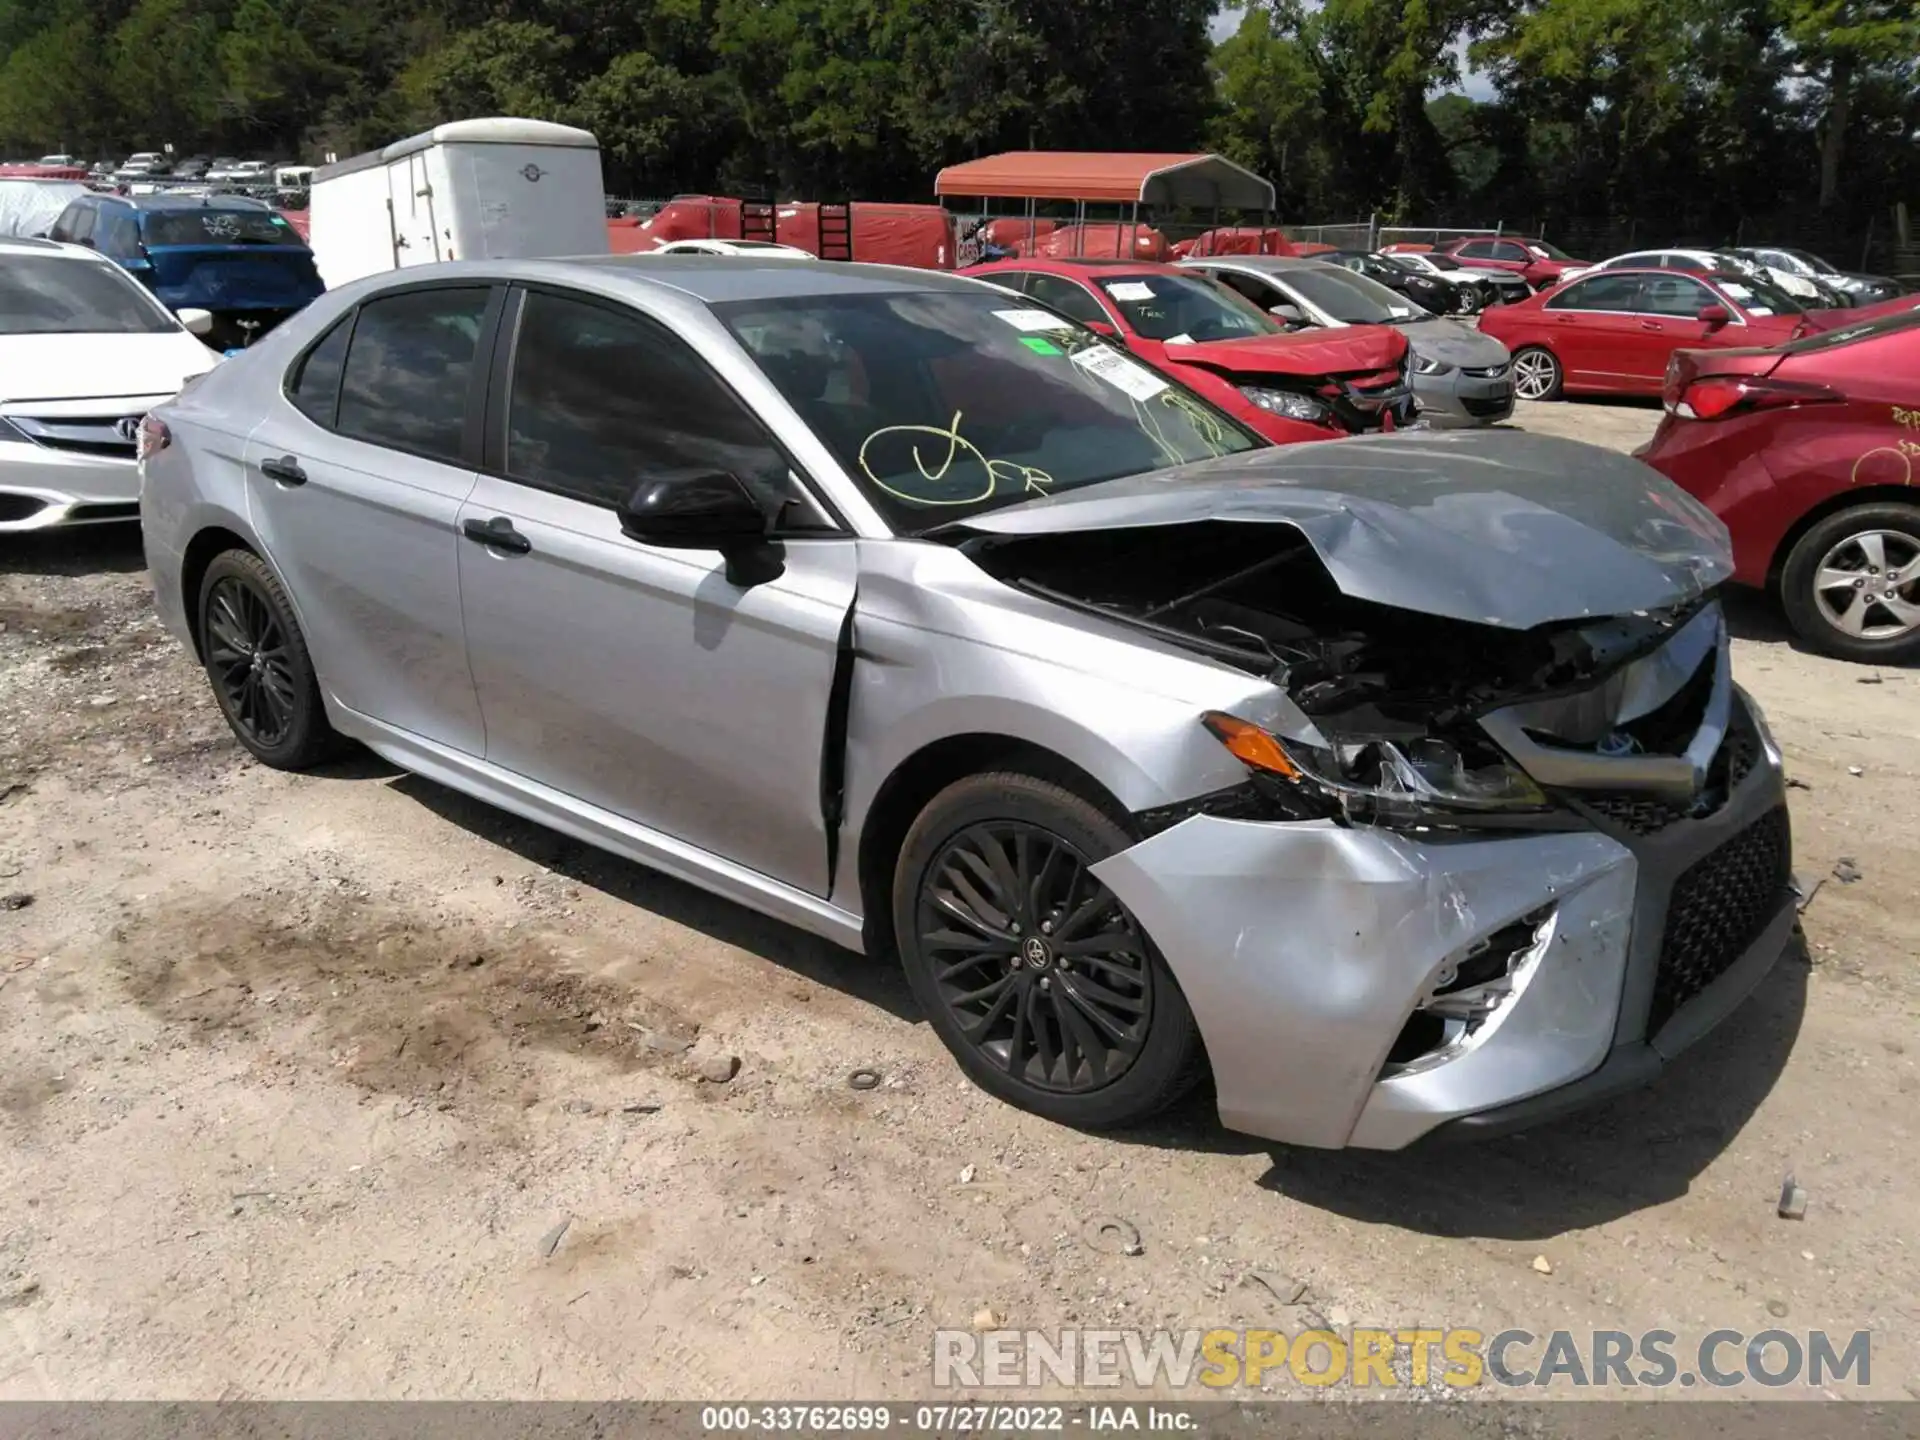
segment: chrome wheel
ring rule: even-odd
[[[957,1025],[962,1040],[995,1069],[1024,1085],[1059,1094],[1081,1094],[1110,1085],[1132,1068],[1149,1036],[1153,1005],[1153,976],[1143,936],[1111,892],[1089,873],[1088,857],[1053,832],[1028,822],[995,820],[971,824],[950,837],[926,869],[916,908],[918,941],[937,995]]]
[[[295,720],[298,687],[284,632],[267,600],[239,579],[229,576],[217,581],[208,597],[206,608],[207,663],[234,723],[259,745],[270,748],[282,742]]]
[[[1559,387],[1559,367],[1553,356],[1544,350],[1530,348],[1515,355],[1513,363],[1516,394],[1520,399],[1539,400],[1549,398]]]
[[[1842,634],[1864,640],[1897,640],[1920,629],[1920,597],[1915,592],[1920,583],[1920,540],[1899,530],[1871,529],[1846,537],[1829,549],[1816,568],[1812,581],[1814,602],[1823,618]]]

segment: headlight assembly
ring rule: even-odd
[[[1298,793],[1303,813],[1366,823],[1419,825],[1469,822],[1474,814],[1538,812],[1551,808],[1539,786],[1489,742],[1472,739],[1454,741],[1437,737],[1335,743],[1325,747],[1277,737],[1260,727],[1221,712],[1208,712],[1201,720],[1222,744],[1268,785],[1283,785]]]
[[[1454,368],[1451,364],[1424,355],[1412,354],[1409,360],[1409,368],[1413,373],[1421,375],[1438,375],[1451,372]]]
[[[1241,386],[1239,390],[1241,395],[1260,409],[1288,418],[1310,423],[1325,423],[1332,415],[1329,405],[1313,397],[1293,392],[1258,386]]]

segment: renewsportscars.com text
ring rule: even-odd
[[[1871,1333],[1714,1330],[1687,1342],[1672,1331],[1531,1331],[1409,1327],[1389,1330],[1355,1327],[1347,1332],[1312,1328],[1290,1334],[1270,1329],[1163,1331],[1082,1330],[974,1332],[942,1329],[933,1335],[933,1384],[939,1388],[1115,1387],[1222,1390],[1289,1380],[1300,1385],[1366,1388],[1430,1387],[1601,1388],[1868,1386],[1871,1382]]]

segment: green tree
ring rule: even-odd
[[[1819,207],[1829,210],[1838,200],[1848,133],[1861,87],[1877,75],[1897,77],[1894,88],[1912,95],[1920,72],[1920,7],[1911,0],[1781,0],[1780,13],[1800,76],[1819,87]]]

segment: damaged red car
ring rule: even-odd
[[[964,273],[1027,297],[1125,345],[1132,353],[1217,405],[1266,438],[1280,444],[1395,429],[1411,422],[1418,411],[1406,374],[1408,343],[1400,331],[1378,324],[1296,333],[1245,299],[1186,269],[1138,262],[1021,259],[975,266]]]

